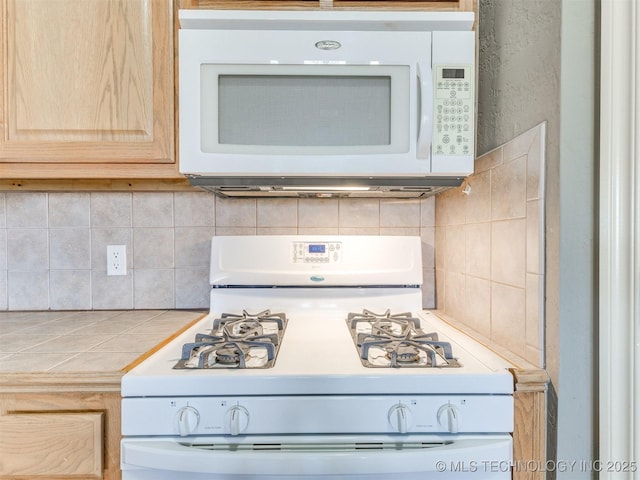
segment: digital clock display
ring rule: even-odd
[[[309,243],[308,248],[309,253],[317,253],[324,254],[326,250],[326,246],[323,244],[310,244]]]
[[[464,69],[452,68],[444,68],[442,71],[442,77],[445,79],[464,79]]]

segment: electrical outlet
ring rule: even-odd
[[[107,276],[125,275],[127,274],[126,269],[126,245],[107,245]]]

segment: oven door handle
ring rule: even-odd
[[[377,449],[348,448],[338,444],[334,447],[330,444],[310,448],[298,447],[293,450],[253,450],[250,445],[243,449],[229,449],[213,450],[194,447],[170,440],[126,439],[122,441],[121,462],[123,471],[129,469],[179,472],[226,475],[267,475],[280,476],[331,475],[337,478],[348,475],[397,474],[423,472],[444,472],[461,462],[475,462],[479,465],[490,461],[503,464],[503,468],[509,468],[511,460],[512,440],[508,434],[480,438],[462,439],[419,447],[414,441],[407,448]]]

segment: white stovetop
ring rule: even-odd
[[[224,312],[237,312],[238,308],[228,309],[227,305],[238,305],[238,296],[247,295],[232,289],[215,294],[215,310],[143,363],[124,376],[122,382],[122,395],[126,397],[149,396],[245,395],[390,394],[509,394],[513,392],[513,379],[507,369],[510,365],[492,352],[436,317],[432,312],[419,310],[420,292],[408,288],[406,293],[394,294],[394,303],[390,305],[387,289],[361,289],[354,301],[352,289],[343,294],[341,289],[329,292],[325,288],[321,299],[316,290],[299,288],[292,293],[296,300],[280,300],[270,308],[273,313],[285,311],[289,321],[273,368],[259,369],[233,369],[178,370],[172,368],[180,358],[182,344],[194,341],[195,333],[209,333],[214,319]],[[408,311],[420,316],[422,329],[426,332],[437,331],[441,340],[452,342],[453,355],[464,365],[459,368],[370,368],[362,365],[346,321],[347,312],[361,312],[363,307],[380,314],[393,305],[405,307],[392,309],[393,314]],[[245,307],[251,314],[264,310],[269,303],[264,300],[274,296],[273,289],[262,289],[257,296],[251,298],[243,297]]]

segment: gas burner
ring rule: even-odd
[[[223,324],[222,328],[226,336],[235,339],[242,339],[255,336],[259,336],[263,334],[263,327],[259,321],[251,319],[240,319],[238,320],[233,320]]]
[[[265,334],[276,334],[280,337],[284,330],[286,323],[286,317],[284,313],[271,314],[270,310],[265,310],[256,314],[251,314],[244,310],[239,314],[223,313],[220,318],[214,320],[212,334],[222,334],[231,339],[245,339],[256,336],[261,336]]]
[[[235,344],[231,343],[233,344],[228,344],[216,350],[216,357],[219,363],[227,365],[236,365],[240,363],[241,357],[245,356],[245,353],[240,345]]]
[[[212,329],[209,334],[197,334],[193,343],[184,344],[180,361],[175,365],[173,369],[244,368],[269,368],[274,365],[277,351],[286,327],[286,315],[282,313],[272,314],[268,309],[257,314],[250,314],[243,310],[241,314],[224,313],[214,320]]]
[[[461,366],[457,359],[453,357],[451,346],[448,342],[439,342],[437,333],[426,333],[420,329],[420,320],[409,313],[392,314],[389,310],[382,314],[377,314],[366,309],[361,313],[348,313],[347,322],[363,365],[367,367],[433,367],[440,368]]]
[[[419,361],[419,356],[420,354],[418,349],[412,346],[399,346],[395,349],[387,349],[387,356],[390,361],[394,362],[394,353],[395,355],[395,362],[400,363],[415,363]]]

